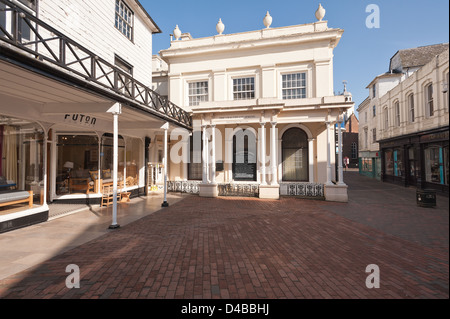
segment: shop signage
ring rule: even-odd
[[[91,126],[95,126],[97,119],[88,115],[80,114],[65,114],[64,119],[65,122],[70,122],[76,124]]]
[[[431,142],[435,141],[448,140],[449,138],[449,132],[447,129],[447,131],[429,134],[427,135],[421,136],[420,140],[422,141],[420,142]]]

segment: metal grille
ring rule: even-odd
[[[199,185],[202,181],[168,181],[167,184],[167,188],[168,192],[177,192],[193,194],[198,194],[199,192]]]
[[[324,197],[324,185],[315,183],[280,183],[280,195],[289,196],[317,197],[320,198]]]
[[[227,183],[223,184],[218,184],[218,190],[219,196],[233,196],[254,197],[258,197],[259,195],[259,184],[255,183]]]

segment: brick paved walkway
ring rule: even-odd
[[[358,189],[350,195],[350,202],[346,204],[290,198],[284,198],[278,201],[247,198],[221,198],[213,199],[191,196],[169,207],[62,254],[29,270],[0,281],[0,298],[255,298],[449,298],[448,231],[448,208],[427,209],[415,207],[414,191],[375,182],[376,191]],[[67,289],[65,267],[70,264],[79,265],[81,272],[81,289]],[[381,280],[380,289],[368,289],[365,284],[368,275],[365,271],[368,264],[379,265]],[[355,176],[349,176],[350,190],[360,184],[372,183]],[[386,193],[396,192],[397,197],[390,206]],[[374,202],[377,196],[384,201],[384,206]],[[423,238],[416,233],[427,233]],[[412,212],[407,219],[407,211]]]

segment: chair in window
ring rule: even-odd
[[[113,188],[113,184],[111,183],[107,183],[102,185],[102,195],[101,206],[108,206],[112,204],[113,204],[114,197]],[[120,201],[121,201],[121,194],[118,190],[117,195],[117,200]]]

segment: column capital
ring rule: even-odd
[[[260,124],[263,128],[266,124],[266,122],[260,122]]]
[[[214,123],[212,123],[210,124],[211,128],[215,128],[216,126],[216,124]]]
[[[277,123],[276,121],[272,121],[270,122],[273,127],[274,127],[278,124]]]
[[[311,142],[315,141],[317,139],[315,138],[309,138],[308,141]]]

